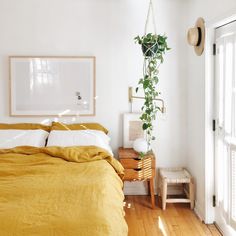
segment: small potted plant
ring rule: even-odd
[[[140,118],[143,123],[142,127],[146,134],[146,139],[148,146],[148,150],[150,150],[150,146],[151,140],[154,140],[156,138],[152,135],[153,127],[153,122],[156,118],[157,113],[160,108],[156,103],[155,99],[157,98],[160,93],[156,90],[156,86],[159,80],[158,75],[158,69],[161,63],[163,63],[163,56],[167,50],[171,50],[170,49],[167,44],[167,37],[164,35],[160,35],[149,33],[145,35],[140,37],[140,36],[135,37],[135,42],[141,45],[142,50],[144,58],[143,77],[139,80],[138,85],[135,92],[138,92],[139,88],[142,88],[144,93],[144,103],[141,109],[142,113]]]
[[[150,33],[149,33],[145,35],[140,37],[141,36],[136,36],[135,38],[135,42],[141,45],[142,51],[144,56],[147,57],[152,57],[158,54],[158,53],[161,54],[167,50],[171,49],[167,47],[167,37],[164,35],[158,35]]]

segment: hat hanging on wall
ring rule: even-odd
[[[198,18],[195,24],[195,27],[189,29],[188,32],[187,37],[188,43],[192,46],[194,46],[195,53],[199,56],[202,55],[203,51],[204,51],[205,37],[205,23],[204,19],[200,17],[201,18]]]

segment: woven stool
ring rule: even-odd
[[[162,202],[162,209],[165,210],[166,208],[166,203],[177,203],[175,202],[190,203],[191,210],[192,209],[194,208],[194,185],[193,178],[187,170],[183,168],[160,168],[159,173],[160,188],[161,192]],[[179,184],[180,183],[183,185],[183,189],[186,195],[186,198],[167,198],[167,190],[168,184]],[[188,186],[188,189],[186,189],[186,186]]]

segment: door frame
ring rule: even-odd
[[[215,181],[214,170],[215,166],[214,157],[214,151],[215,147],[214,140],[214,133],[212,129],[212,123],[215,118],[215,114],[214,113],[215,109],[214,105],[215,87],[214,79],[215,81],[215,72],[214,74],[215,66],[215,57],[213,54],[213,45],[215,42],[215,30],[216,28],[224,25],[236,20],[236,8],[230,13],[224,15],[206,23],[206,30],[205,53],[205,215],[204,220],[206,224],[210,224],[214,222],[215,218],[215,210],[213,206],[213,195],[215,195]]]

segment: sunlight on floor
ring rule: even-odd
[[[130,207],[131,209],[131,203],[128,203],[124,201],[123,203],[123,207],[125,207],[129,209]]]
[[[165,236],[167,236],[167,234],[164,228],[164,225],[162,221],[160,216],[158,216],[158,224],[159,228],[163,234]]]

